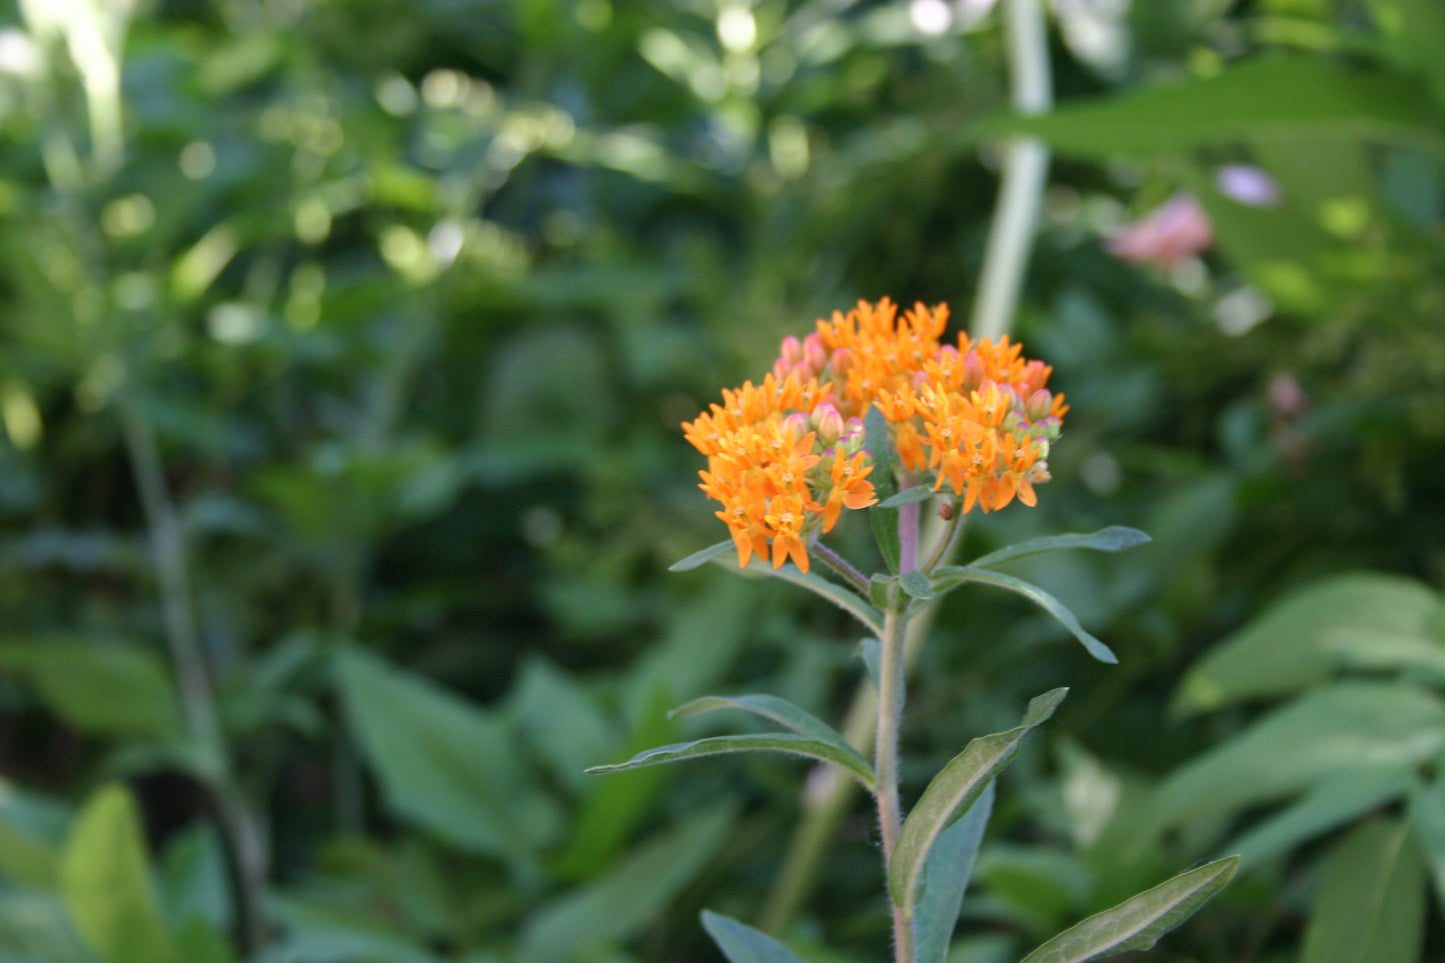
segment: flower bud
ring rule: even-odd
[[[1053,398],[1052,394],[1048,389],[1041,389],[1035,391],[1029,396],[1026,407],[1026,414],[1030,421],[1039,421],[1049,416],[1051,409]]]
[[[827,364],[828,360],[827,351],[820,334],[814,332],[805,338],[802,345],[802,357],[815,372],[820,372]]]
[[[842,435],[845,427],[844,420],[835,406],[829,402],[823,402],[814,408],[811,418],[811,422],[824,444],[831,445],[838,441]]]
[[[781,346],[781,357],[787,361],[793,363],[803,360],[804,355],[801,341],[796,336],[790,335],[782,339]]]
[[[833,352],[830,362],[833,375],[837,377],[844,377],[854,361],[851,351],[846,348],[839,348]]]
[[[780,426],[780,433],[790,444],[798,442],[810,429],[808,416],[801,412],[794,412],[782,419]]]
[[[785,357],[779,357],[775,362],[772,369],[773,375],[780,381],[784,380],[792,370],[792,363]]]
[[[964,357],[963,367],[964,373],[961,390],[966,393],[977,390],[983,384],[983,368],[982,363],[975,352],[970,352]]]

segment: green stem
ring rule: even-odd
[[[1023,275],[1030,251],[1049,162],[1048,148],[1038,138],[1014,137],[1001,146],[1003,160],[999,200],[991,226],[971,327],[972,336],[996,340],[1008,331],[1017,306]],[[1051,109],[1051,80],[1045,24],[1039,0],[1007,0],[1003,10],[1013,107],[1021,114],[1041,114]]]
[[[877,784],[876,803],[886,872],[891,863],[903,821],[898,784],[898,763],[899,737],[906,692],[905,671],[905,645],[907,621],[900,603],[890,606],[885,614],[879,684],[878,710],[874,761]],[[913,963],[913,952],[910,926],[901,909],[895,906],[893,910],[895,963]]]
[[[869,593],[869,583],[867,578],[848,561],[818,540],[814,540],[809,547],[810,554],[822,561],[832,570],[845,580],[851,587],[866,599]]]
[[[946,559],[950,558],[956,548],[963,529],[963,514],[956,498],[948,503],[952,513],[945,523],[945,529],[935,540],[933,549],[921,570],[926,574],[931,572]]]

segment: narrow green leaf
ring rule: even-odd
[[[1013,576],[971,566],[951,566],[935,571],[934,588],[939,594],[968,582],[982,583],[1010,590],[1026,597],[1044,609],[1069,630],[1093,657],[1108,664],[1117,664],[1118,658],[1106,645],[1084,629],[1072,612],[1056,598],[1037,586]]]
[[[900,575],[899,583],[903,590],[911,597],[921,601],[931,600],[934,596],[933,586],[928,576],[917,570]]]
[[[729,840],[735,838],[736,808],[729,800],[704,809],[629,849],[627,855],[602,875],[531,911],[521,933],[515,963],[554,963],[606,958],[605,949],[637,935],[655,922],[684,888],[691,884]]]
[[[104,963],[135,963],[142,960],[160,963],[175,960],[175,948],[163,925],[151,885],[151,874],[138,813],[128,791],[120,784],[110,784],[96,791],[79,814],[58,863],[61,892],[81,940]]]
[[[1436,898],[1441,908],[1445,910],[1445,778],[1438,778],[1411,797],[1408,810],[1412,830],[1419,843],[1435,885]]]
[[[1063,105],[1049,114],[1034,117],[1010,116],[986,123],[981,136],[1026,135],[1040,137],[1061,153],[1100,158],[1123,154],[1173,153],[1226,142],[1282,139],[1361,140],[1404,140],[1441,150],[1439,124],[1424,83],[1402,74],[1357,69],[1319,57],[1277,56],[1256,58],[1231,65],[1217,76],[1146,88],[1128,95]]]
[[[1084,920],[1035,949],[1020,963],[1077,963],[1134,949],[1148,950],[1165,934],[1186,920],[1206,902],[1226,886],[1238,868],[1239,858],[1231,856],[1211,862],[1181,874],[1110,909]]]
[[[1367,960],[1414,963],[1420,959],[1425,921],[1425,867],[1406,823],[1384,817],[1360,825],[1340,843],[1326,862],[1324,876],[1305,930],[1301,963],[1360,963]]]
[[[730,963],[802,963],[787,948],[770,936],[729,917],[703,910],[701,915],[703,925]]]
[[[933,486],[925,484],[911,487],[879,502],[879,507],[886,508],[898,508],[910,504],[927,500],[937,494]]]
[[[728,539],[698,551],[669,566],[668,571],[673,572],[682,572],[694,569],[699,567],[731,550],[737,550],[733,540]]]
[[[753,750],[774,751],[803,756],[835,764],[853,774],[870,792],[874,790],[874,776],[869,765],[850,747],[848,752],[842,751],[830,741],[809,738],[795,733],[764,733],[711,737],[688,743],[674,744],[645,751],[622,763],[590,767],[588,773],[611,773],[706,756]]]
[[[804,573],[793,564],[787,563],[776,569],[764,560],[758,559],[749,565],[747,571],[760,573],[802,586],[850,613],[875,635],[882,635],[882,614],[851,591],[812,572]]]
[[[898,529],[898,509],[882,505],[897,492],[893,452],[887,421],[880,409],[872,404],[864,418],[865,443],[875,469],[870,476],[879,503],[868,509],[876,541],[890,571],[896,574],[900,570],[901,544]]]
[[[1233,635],[1211,647],[1209,653],[1188,671],[1175,698],[1174,709],[1179,712],[1207,711],[1240,701],[1316,687],[1336,676],[1343,651],[1368,651],[1376,639],[1386,643],[1414,638],[1438,649],[1433,627],[1445,609],[1439,593],[1417,580],[1376,573],[1349,573],[1316,581],[1289,593]]]
[[[846,739],[831,726],[789,701],[769,695],[746,695],[733,697],[706,696],[687,703],[670,713],[671,717],[684,717],[722,709],[738,709],[754,713],[783,725],[797,734],[822,742],[830,743],[840,752],[853,756],[858,767],[871,774],[871,765]]]
[[[938,773],[926,789],[903,825],[889,868],[889,891],[895,905],[901,907],[908,918],[912,919],[923,872],[931,850],[941,835],[973,805],[994,777],[1008,765],[1029,733],[1049,718],[1068,693],[1068,688],[1057,688],[1031,700],[1021,725],[1011,730],[974,739]]]
[[[1002,548],[979,557],[968,563],[968,568],[991,568],[1009,561],[1040,553],[1070,549],[1090,549],[1108,552],[1117,552],[1151,542],[1147,534],[1139,530],[1123,526],[1110,526],[1090,534],[1068,534],[1038,538]],[[939,569],[940,574],[947,570]]]
[[[939,836],[926,861],[922,890],[913,919],[914,944],[917,963],[945,963],[964,896],[993,805],[995,781],[990,781],[965,815]]]

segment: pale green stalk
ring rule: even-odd
[[[874,766],[877,785],[876,799],[886,878],[903,822],[898,783],[898,750],[903,708],[906,695],[905,664],[905,646],[907,618],[902,612],[907,603],[901,599],[890,604],[885,614],[879,677],[879,693]],[[910,921],[896,904],[893,908],[895,963],[914,963]]]
[[[1014,137],[1000,145],[1002,167],[999,199],[991,226],[971,326],[972,336],[997,340],[1010,329],[1034,235],[1049,163],[1049,148],[1038,138]],[[1045,114],[1052,106],[1051,83],[1046,30],[1040,0],[1007,0],[1003,10],[1013,108],[1021,114]]]

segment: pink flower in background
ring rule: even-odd
[[[1181,191],[1146,217],[1123,228],[1108,239],[1106,247],[1111,254],[1125,261],[1170,269],[1182,261],[1207,249],[1214,239],[1210,221],[1196,198],[1190,193]]]

